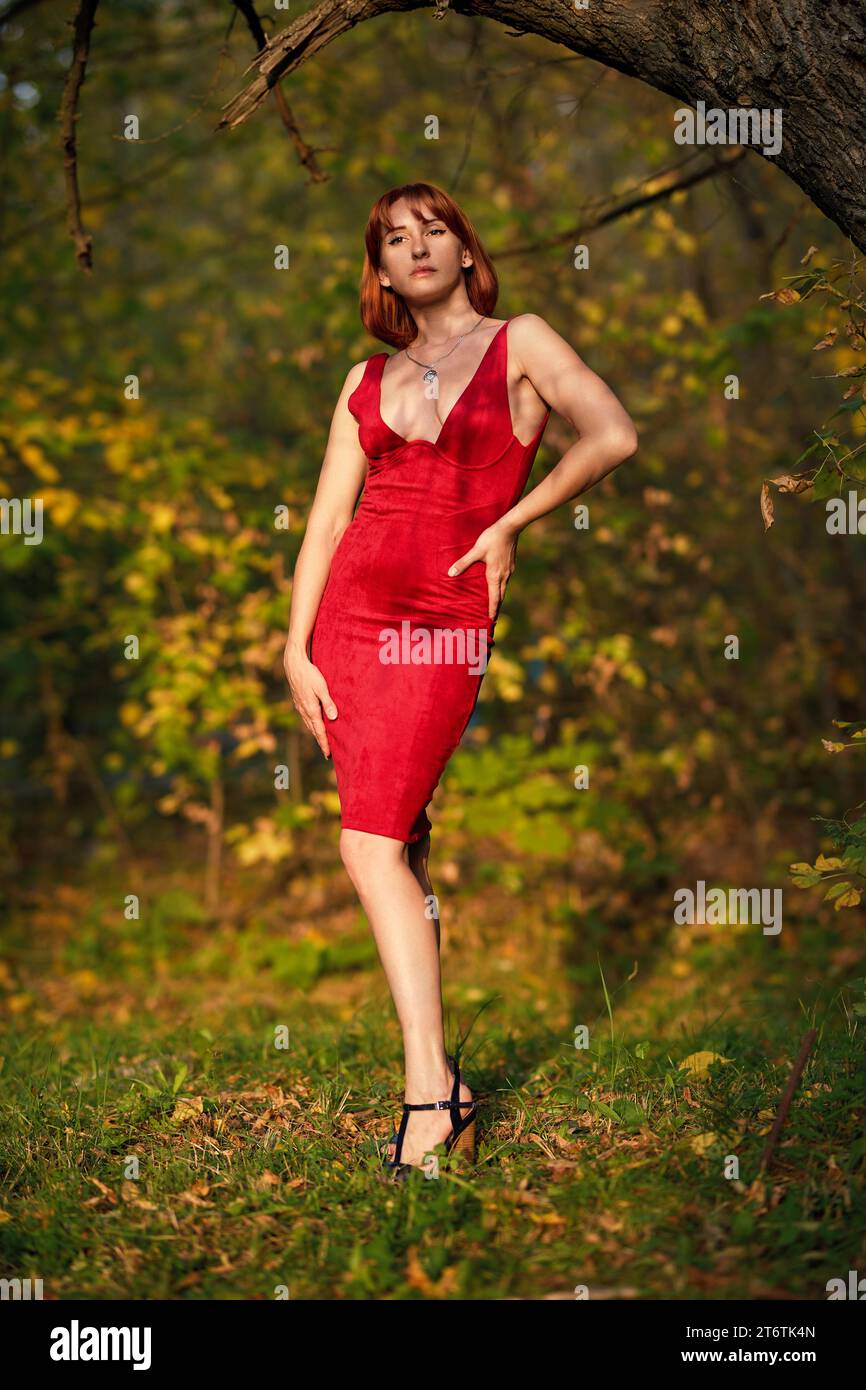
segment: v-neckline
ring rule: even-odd
[[[447,414],[434,440],[419,437],[407,438],[392,428],[382,416],[382,380],[385,366],[389,358],[389,354],[383,354],[384,360],[378,376],[376,392],[377,413],[380,422],[391,435],[400,441],[401,445],[426,444],[437,449],[452,417],[477,378],[494,344],[498,339],[501,332],[506,329],[510,320],[506,319],[499,327],[491,338],[480,359],[476,368]]]

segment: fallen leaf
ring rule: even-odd
[[[410,1287],[417,1289],[427,1297],[453,1297],[456,1292],[458,1272],[457,1267],[453,1265],[447,1266],[443,1271],[438,1281],[431,1280],[421,1264],[416,1246],[409,1247],[407,1258],[406,1280]]]
[[[203,1099],[199,1097],[192,1097],[178,1100],[169,1122],[175,1124],[196,1118],[203,1113]]]
[[[713,1062],[728,1064],[734,1060],[709,1051],[700,1051],[687,1056],[680,1064],[680,1068],[685,1070],[698,1079],[707,1079],[709,1075],[709,1069]]]

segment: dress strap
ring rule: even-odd
[[[378,382],[389,354],[383,351],[368,358],[361,380],[348,399],[347,407],[359,424],[359,439],[366,456],[370,458],[378,457],[387,445],[387,437],[383,437],[383,430],[379,424],[376,406],[378,398]]]
[[[367,359],[361,380],[348,399],[347,404],[349,411],[361,424],[370,417],[368,408],[371,397],[371,389],[375,391],[377,380],[381,376],[388,354],[384,351],[373,355]]]

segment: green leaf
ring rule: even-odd
[[[832,884],[824,895],[824,901],[831,900],[843,894],[852,886],[850,881],[843,881]]]

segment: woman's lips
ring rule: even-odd
[[[433,268],[423,267],[425,268],[419,268],[411,273],[410,278],[413,278],[417,276],[422,276],[431,274],[435,272]]]

